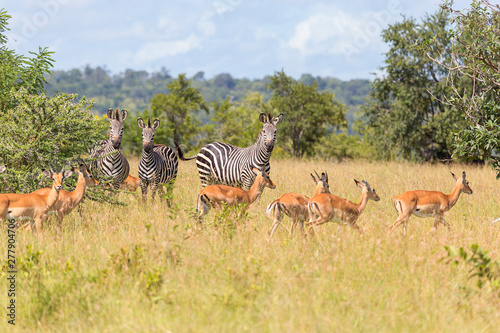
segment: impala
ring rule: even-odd
[[[64,216],[70,214],[77,205],[81,202],[84,197],[85,191],[87,186],[94,186],[99,183],[94,178],[85,165],[81,164],[79,168],[73,168],[72,172],[78,174],[78,180],[77,185],[74,191],[70,192],[63,190],[60,191],[58,200],[49,211],[49,214],[53,213],[56,215],[58,223],[58,228],[61,229]],[[33,194],[46,195],[52,190],[48,188],[42,188],[32,192]]]
[[[274,218],[273,223],[269,231],[270,238],[272,237],[275,230],[281,223],[285,215],[292,219],[292,225],[290,231],[290,235],[293,235],[294,228],[300,222],[300,228],[303,233],[303,222],[309,219],[309,214],[308,205],[310,198],[296,193],[285,193],[267,206],[266,212],[269,217]],[[322,173],[321,178],[316,172],[317,180],[312,173],[311,176],[317,186],[313,197],[321,193],[329,193],[328,176],[326,173]]]
[[[136,192],[137,189],[140,185],[140,179],[137,177],[133,177],[135,176],[128,175],[128,176],[125,180],[120,186],[120,189],[123,190],[132,192]]]
[[[214,206],[216,210],[221,208],[222,203],[226,203],[229,206],[236,206],[243,203],[247,204],[246,209],[260,196],[264,188],[267,187],[274,189],[276,186],[265,172],[257,169],[253,167],[253,172],[257,175],[253,184],[248,191],[237,187],[233,187],[226,185],[210,185],[203,188],[199,193],[197,200],[197,209],[199,213],[198,217],[199,221],[207,214],[210,208],[209,206]]]
[[[351,227],[359,232],[361,232],[358,225],[356,223],[359,217],[366,207],[368,200],[380,201],[380,198],[373,188],[364,180],[361,182],[354,180],[357,186],[362,188],[361,198],[357,204],[329,193],[324,193],[316,195],[311,199],[308,206],[311,218],[311,220],[307,223],[309,231],[315,227],[333,220],[343,223],[347,223]],[[317,216],[316,220],[313,216]]]
[[[413,214],[419,217],[434,217],[435,221],[432,230],[435,231],[440,222],[450,229],[450,225],[444,220],[444,214],[448,211],[455,205],[459,198],[461,193],[473,194],[473,192],[469,185],[469,183],[466,179],[466,174],[464,170],[461,178],[459,178],[452,173],[451,174],[456,181],[456,185],[449,195],[436,191],[428,191],[422,190],[408,191],[394,198],[395,207],[399,214],[398,219],[389,227],[389,235],[400,225],[403,224],[403,234],[406,234],[406,228],[409,217]]]
[[[16,221],[25,219],[34,220],[35,227],[38,234],[41,234],[42,223],[46,220],[48,213],[58,201],[59,195],[62,188],[64,178],[71,176],[72,172],[71,170],[64,171],[64,165],[61,172],[54,172],[51,167],[49,172],[47,169],[42,171],[44,175],[53,180],[52,186],[49,192],[45,194],[36,194],[32,193],[24,194],[11,193],[7,194],[0,194],[0,219],[8,218],[6,219]]]

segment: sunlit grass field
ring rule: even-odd
[[[121,194],[120,198],[129,205],[123,207],[86,201],[80,213],[76,211],[65,218],[62,234],[57,232],[53,220],[44,226],[44,239],[40,240],[30,232],[17,231],[17,308],[16,329],[20,331],[103,332],[169,331],[174,332],[359,332],[498,332],[500,325],[500,297],[487,286],[479,289],[474,278],[468,279],[470,266],[449,264],[444,246],[467,247],[476,242],[495,259],[500,259],[500,223],[490,224],[492,220],[500,216],[500,187],[491,168],[459,165],[421,165],[401,163],[365,162],[334,163],[318,161],[271,160],[271,179],[278,185],[275,190],[265,189],[259,201],[249,208],[247,218],[234,223],[231,213],[216,215],[213,209],[200,227],[192,217],[200,185],[194,161],[180,163],[172,209],[159,201],[143,205],[131,194]],[[352,179],[367,180],[382,198],[379,202],[370,201],[358,221],[363,235],[346,226],[330,223],[317,227],[315,236],[304,240],[299,232],[289,237],[290,220],[286,218],[270,241],[267,231],[273,221],[264,214],[266,205],[283,193],[295,192],[310,196],[316,188],[309,173],[328,171],[331,193],[358,202],[361,192]],[[442,226],[432,234],[433,219],[410,218],[407,235],[402,236],[402,227],[387,237],[387,227],[398,218],[391,198],[405,191],[415,189],[438,190],[449,194],[455,183],[449,171],[460,175],[465,170],[474,195],[462,194],[457,204],[445,217],[452,227],[451,232]],[[3,267],[7,256],[7,230],[2,226],[1,258]],[[2,308],[7,305],[7,290],[3,287],[0,296]],[[4,331],[12,329],[3,315],[1,327]],[[132,175],[137,175],[137,160],[131,160]],[[0,279],[6,280],[5,267]]]

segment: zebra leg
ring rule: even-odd
[[[151,186],[152,198],[152,202],[154,201],[156,192],[158,185],[158,184],[156,181],[152,183]]]
[[[149,183],[142,179],[140,179],[140,185],[142,193],[142,201],[145,202],[146,200],[147,194],[147,190]]]

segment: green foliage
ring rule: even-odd
[[[209,123],[204,126],[205,139],[204,144],[216,141],[226,142],[241,147],[246,147],[255,143],[259,132],[262,128],[262,124],[259,120],[260,113],[265,112],[268,108],[263,95],[259,93],[250,93],[240,102],[231,103],[229,98],[222,101],[212,103],[213,112]]]
[[[30,52],[33,57],[28,57],[16,54],[14,50],[10,50],[6,48],[7,38],[3,33],[9,30],[8,26],[8,21],[11,17],[4,9],[0,9],[0,104],[0,113],[15,106],[9,96],[11,89],[18,89],[22,87],[27,90],[29,94],[38,94],[44,92],[44,86],[47,82],[45,76],[51,73],[50,69],[54,60],[50,57],[54,52],[49,52],[47,48],[39,48],[38,53]]]
[[[160,119],[162,125],[156,132],[154,137],[158,139],[158,143],[164,143],[171,138],[178,143],[189,145],[196,134],[201,123],[195,117],[196,113],[204,111],[208,114],[208,109],[202,96],[198,89],[192,87],[190,80],[186,78],[185,74],[180,74],[177,79],[167,85],[168,94],[157,94],[151,100],[151,117]]]
[[[469,279],[476,278],[478,288],[482,288],[487,285],[488,285],[495,291],[500,289],[500,264],[497,260],[492,260],[488,251],[482,249],[476,244],[472,244],[470,247],[470,252],[462,247],[457,250],[454,246],[445,246],[445,249],[449,258],[448,262],[457,265],[462,262],[470,267],[470,272]]]
[[[435,59],[436,62],[449,70],[450,74],[448,79],[452,92],[445,102],[460,110],[467,123],[467,127],[461,127],[455,137],[455,144],[454,155],[460,158],[490,160],[497,173],[497,178],[500,178],[500,157],[498,153],[500,145],[500,137],[498,127],[500,120],[500,111],[498,106],[500,101],[500,73],[498,65],[500,61],[500,35],[497,30],[500,25],[500,6],[484,1],[473,1],[469,10],[462,12],[453,10],[453,3],[448,1],[441,7],[453,16],[452,27],[449,32],[449,37],[452,43],[451,60]],[[468,82],[470,87],[467,91],[459,88],[464,81]],[[433,40],[428,43],[435,48],[439,47]]]
[[[282,147],[294,157],[300,158],[306,155],[310,156],[315,155],[314,148],[315,144],[330,131],[335,131],[347,125],[345,117],[346,109],[344,105],[334,99],[334,94],[327,91],[318,92],[318,84],[314,82],[310,85],[296,81],[282,71],[276,73],[270,79],[269,88],[274,92],[269,102],[271,107],[277,113],[283,113],[285,117],[285,121],[283,121],[278,132],[278,136],[277,145]]]
[[[38,95],[32,95],[26,89],[22,88],[17,91],[13,89],[6,99],[14,108],[1,112],[0,123],[0,163],[6,165],[8,171],[1,174],[0,192],[26,192],[35,190],[43,184],[48,185],[51,181],[41,176],[41,169],[49,169],[49,163],[53,164],[54,169],[61,167],[62,161],[68,161],[76,159],[82,154],[86,154],[95,141],[102,138],[102,127],[91,112],[92,103],[83,98],[77,103],[73,103],[77,95],[57,95],[51,98],[42,93]]]
[[[448,15],[442,10],[425,17],[418,23],[413,19],[405,18],[401,21],[391,25],[381,33],[384,41],[389,44],[390,49],[385,55],[385,66],[381,68],[383,76],[375,79],[372,84],[373,89],[363,109],[363,115],[368,124],[367,138],[376,148],[379,158],[389,159],[393,158],[417,161],[429,161],[451,158],[453,138],[453,133],[465,125],[459,111],[455,107],[439,102],[451,93],[451,89],[447,84],[446,79],[448,72],[445,68],[435,63],[430,57],[442,56],[444,62],[449,61],[451,54],[451,44],[447,30],[449,23]],[[425,53],[421,45],[431,37],[435,45]],[[467,81],[460,84],[465,86]]]

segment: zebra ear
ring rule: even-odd
[[[277,117],[275,117],[272,121],[275,126],[282,122],[283,118],[283,113],[282,113]]]
[[[126,109],[122,109],[121,113],[121,117],[120,121],[122,121],[122,122],[127,118],[128,112]]]
[[[108,119],[110,119],[110,120],[114,119],[113,116],[113,109],[111,108],[109,108],[107,112]]]
[[[153,130],[155,130],[159,127],[160,123],[160,120],[159,119],[155,119],[153,123],[153,127],[152,125]]]
[[[137,123],[140,128],[144,128],[145,126],[143,119],[139,117],[137,120]]]
[[[259,120],[263,123],[264,123],[264,124],[268,122],[268,117],[265,113],[261,113],[259,116]]]

